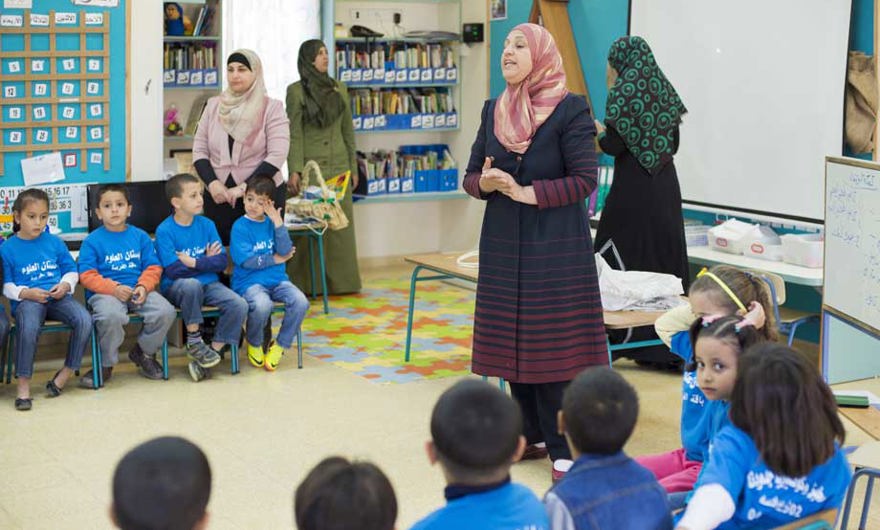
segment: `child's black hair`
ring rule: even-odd
[[[246,193],[252,192],[260,196],[266,196],[270,198],[274,196],[276,189],[275,183],[273,179],[264,175],[257,175],[248,179],[246,186]]]
[[[166,196],[169,201],[174,198],[180,198],[183,193],[183,188],[185,184],[194,183],[202,183],[202,180],[198,177],[189,173],[179,173],[170,178],[165,185]]]
[[[838,414],[834,396],[815,365],[802,354],[784,345],[776,343],[762,343],[751,348],[740,358],[736,381],[731,398],[730,416],[732,423],[750,435],[767,466],[776,474],[791,477],[801,477],[809,474],[812,469],[828,460],[835,453],[835,441],[842,446],[846,433]]]
[[[730,345],[736,349],[739,354],[743,353],[747,348],[764,340],[761,332],[739,315],[731,315],[715,318],[709,317],[699,318],[692,324],[689,331],[692,348],[696,351],[697,340],[701,338],[714,338]],[[695,355],[685,367],[685,371],[693,371],[697,369]]]
[[[15,213],[21,214],[26,205],[32,202],[41,201],[45,203],[48,209],[50,206],[50,200],[48,195],[45,190],[38,188],[28,188],[19,193],[13,203],[12,210]],[[20,229],[20,223],[13,221],[13,232],[17,233]]]
[[[636,391],[619,373],[607,367],[595,367],[584,370],[570,383],[563,394],[562,407],[566,431],[573,446],[582,453],[607,455],[615,453],[621,450],[632,433],[638,417],[639,405]]]
[[[296,490],[294,497],[294,519],[299,530],[343,530],[355,528],[365,530],[393,530],[398,508],[394,490],[386,475],[374,464],[367,462],[351,462],[341,457],[327,457],[312,469]]]
[[[130,198],[128,189],[125,185],[118,183],[111,183],[100,186],[97,195],[99,205],[100,201],[104,194],[111,192],[116,192],[120,193],[124,196],[126,203],[130,204]]]
[[[467,379],[456,383],[442,394],[433,409],[430,428],[438,459],[448,472],[464,484],[492,476],[511,465],[518,446],[523,427],[521,411],[515,402],[498,388],[479,380]]]
[[[168,529],[191,530],[204,517],[211,490],[211,470],[206,456],[196,445],[180,437],[161,437],[146,442],[129,451],[118,463],[113,478],[113,512],[116,523],[123,530]]]

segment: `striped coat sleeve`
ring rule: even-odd
[[[589,110],[585,105],[568,123],[560,138],[561,146],[567,176],[557,179],[537,180],[533,182],[537,203],[539,209],[565,206],[583,201],[590,195],[597,185],[597,160],[594,144],[596,130]]]
[[[486,155],[485,147],[486,139],[486,126],[489,106],[490,102],[486,100],[482,111],[480,127],[471,149],[471,153],[462,186],[467,193],[478,199],[484,200],[488,199],[491,193],[486,194],[481,191],[479,187],[479,182],[482,172],[482,168]]]

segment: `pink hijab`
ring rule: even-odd
[[[522,32],[525,36],[532,57],[532,69],[525,79],[517,85],[508,85],[497,101],[494,112],[494,135],[507,150],[522,154],[527,150],[536,131],[550,115],[558,104],[568,93],[562,59],[552,36],[544,27],[529,23],[524,23],[512,28]]]

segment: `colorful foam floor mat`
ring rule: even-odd
[[[394,280],[376,280],[367,283],[359,294],[330,297],[330,314],[322,313],[320,300],[314,301],[304,324],[304,353],[353,372],[376,383],[399,383],[469,374],[470,370],[475,292],[440,281],[422,282],[417,285],[410,363],[404,363],[409,287],[409,278]]]

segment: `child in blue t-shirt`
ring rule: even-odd
[[[125,337],[124,326],[129,322],[128,311],[141,315],[144,325],[137,342],[128,355],[142,375],[150,379],[162,379],[164,370],[156,358],[156,352],[162,345],[169,329],[176,318],[176,309],[156,291],[161,277],[162,271],[153,243],[147,233],[126,223],[132,209],[127,188],[120,184],[109,184],[99,188],[96,214],[104,225],[88,235],[83,242],[79,256],[80,281],[86,289],[87,304],[92,310],[102,355],[102,381],[111,379],[113,367],[118,363],[118,351]],[[94,379],[91,370],[80,378],[81,386],[92,387]]]
[[[275,371],[285,350],[291,348],[293,341],[309,307],[309,302],[302,292],[289,281],[284,263],[292,257],[295,251],[279,210],[275,208],[272,197],[275,191],[275,183],[270,177],[256,176],[248,179],[244,200],[245,215],[233,223],[230,240],[230,253],[234,265],[231,285],[234,291],[245,298],[249,307],[246,328],[248,360],[256,367],[265,367],[269,371]],[[286,307],[280,330],[275,341],[271,346],[264,344],[264,329],[268,322],[273,308],[273,302],[282,302]]]
[[[770,319],[772,315],[772,304],[768,291],[760,278],[731,266],[720,265],[708,270],[702,270],[689,289],[689,304],[671,310],[658,319],[655,326],[658,336],[670,347],[670,351],[683,359],[685,363],[682,388],[681,436],[682,448],[666,453],[638,457],[637,461],[655,474],[661,484],[669,493],[684,492],[692,490],[708,449],[712,419],[718,415],[715,404],[707,409],[708,400],[697,384],[696,366],[689,329],[696,319],[708,315],[743,315],[759,306],[768,321],[763,325],[759,325],[759,334],[766,340],[775,340],[775,325]]]
[[[41,328],[47,318],[65,323],[72,328],[64,365],[46,384],[48,398],[60,396],[67,381],[79,367],[91,334],[92,320],[87,310],[71,296],[78,281],[75,262],[61,239],[46,232],[49,215],[49,197],[43,189],[31,188],[23,191],[16,198],[12,207],[15,235],[0,246],[4,278],[3,292],[10,300],[15,322],[15,374],[18,380],[15,408],[22,411],[31,410],[30,380],[33,374],[34,357]]]
[[[850,468],[840,447],[844,443],[845,432],[838,415],[833,395],[814,365],[801,354],[782,344],[764,343],[749,349],[742,357],[732,397],[730,414],[732,423],[716,436],[710,456],[697,483],[697,488],[676,528],[689,530],[750,528],[755,529],[775,528],[824,510],[840,508],[851,478]]]
[[[427,445],[428,458],[432,464],[439,463],[448,485],[445,489],[446,505],[416,523],[410,530],[452,530],[512,529],[549,530],[549,521],[543,505],[531,490],[510,480],[510,466],[520,459],[525,447],[522,415],[517,403],[499,389],[480,380],[464,379],[446,390],[437,401],[432,413],[430,425],[432,439]]]
[[[189,372],[194,381],[198,382],[211,374],[207,369],[221,363],[220,351],[225,345],[238,344],[248,307],[244,299],[220,282],[218,274],[227,267],[227,256],[214,223],[202,215],[204,186],[198,177],[185,173],[176,175],[166,182],[166,194],[174,209],[174,213],[163,221],[156,230],[156,242],[160,263],[164,269],[161,286],[164,297],[180,308],[187,334],[185,349],[190,360]],[[209,346],[203,342],[200,331],[203,320],[202,308],[205,304],[217,307],[220,312],[212,342]]]

